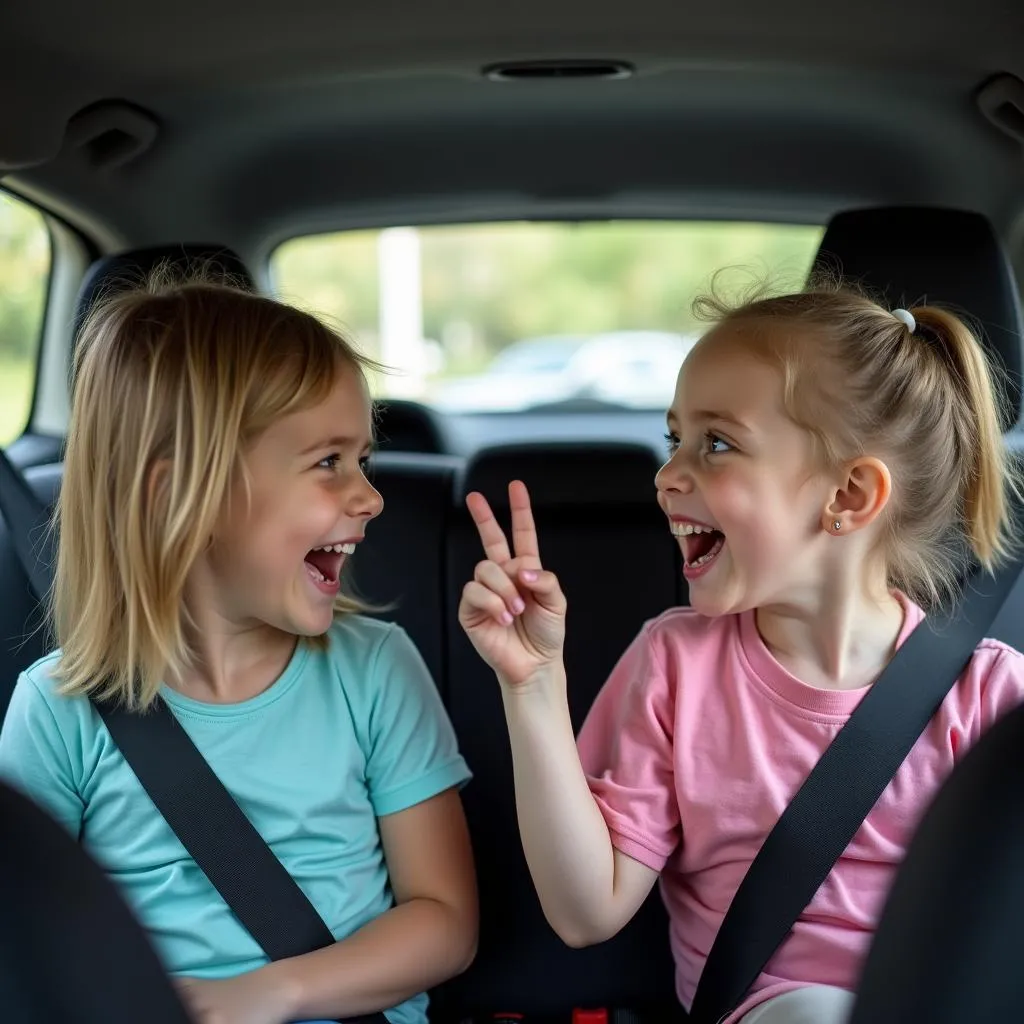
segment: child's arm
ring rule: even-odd
[[[393,1006],[463,971],[474,958],[477,936],[477,898],[470,842],[460,799],[452,788],[422,803],[380,819],[380,832],[397,905],[347,938],[322,950],[274,963],[251,973],[220,981],[183,980],[178,986],[198,1021],[213,1019],[231,1024],[281,1024],[286,1021],[357,1016]]]
[[[607,824],[591,792],[578,756],[565,693],[564,670],[558,665],[559,674],[547,685],[528,693],[502,688],[512,747],[518,816],[524,850],[546,918],[562,939],[571,946],[591,945],[612,937],[632,919],[659,877],[657,872],[613,848]]]
[[[482,495],[473,495],[467,500],[487,555],[464,590],[459,619],[477,650],[498,675],[510,731],[519,822],[525,853],[546,918],[563,940],[572,945],[588,945],[611,937],[631,919],[657,880],[658,873],[614,849],[606,822],[592,795],[578,755],[568,708],[563,654],[566,602],[554,574],[542,570],[527,489],[516,481],[509,488],[515,556],[509,550],[506,538]]]
[[[397,905],[345,940],[323,950],[271,965],[264,970],[277,974],[277,983],[290,993],[288,1019],[352,1016],[393,1006],[467,969],[475,954],[477,937],[477,898],[470,842],[460,799],[453,789],[413,807],[380,819],[381,836]]]
[[[0,776],[28,795],[66,828],[77,842],[80,838],[85,806],[78,787],[82,772],[82,757],[73,758],[72,753],[88,746],[79,740],[87,734],[90,709],[87,702],[70,700],[56,695],[54,683],[44,669],[38,668],[19,677],[0,731]]]

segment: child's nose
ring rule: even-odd
[[[693,487],[693,480],[681,452],[678,452],[666,462],[657,473],[655,483],[659,492],[664,493],[672,491],[690,492]]]
[[[353,518],[371,519],[379,516],[383,509],[383,499],[381,495],[365,478],[361,485],[350,499],[346,512]]]

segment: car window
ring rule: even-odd
[[[50,270],[51,254],[50,234],[44,218],[38,209],[0,190],[0,445],[6,445],[24,432],[31,412]]]
[[[414,398],[451,412],[505,412],[591,399],[627,408],[661,409],[670,402],[678,367],[703,329],[690,310],[695,298],[708,290],[715,270],[732,268],[727,279],[735,287],[757,281],[776,291],[800,286],[807,275],[823,231],[817,226],[720,222],[603,222],[578,224],[518,223],[386,229],[300,237],[284,243],[271,255],[271,273],[280,297],[320,314],[353,334],[359,347],[392,369],[374,383],[382,396]]]

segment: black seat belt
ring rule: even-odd
[[[1016,559],[990,575],[977,572],[969,579],[965,596],[951,615],[923,621],[900,648],[821,757],[768,836],[743,879],[724,918],[701,975],[690,1012],[690,1024],[716,1024],[736,1008],[783,942],[863,823],[949,691],[965,669],[975,649],[1013,597],[1017,615],[1024,618],[1024,563]]]
[[[139,715],[97,700],[93,703],[129,766],[171,829],[247,931],[271,960],[284,959],[327,947],[336,940],[316,909],[227,791],[162,699],[158,699],[151,710]],[[31,542],[32,533],[47,520],[46,509],[0,448],[0,510],[11,534],[17,556],[37,598],[43,600],[50,587],[51,571]],[[380,1013],[345,1019],[352,1024],[388,1024],[384,1014]]]

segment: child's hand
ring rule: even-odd
[[[465,586],[459,610],[459,620],[478,653],[496,673],[504,685],[515,687],[539,680],[548,671],[560,665],[565,633],[566,601],[554,574],[543,570],[540,562],[537,537],[527,490],[523,483],[516,481],[509,485],[514,557],[510,551],[507,540],[485,498],[476,492],[467,496],[467,505],[477,527],[487,558],[476,566],[473,580]]]
[[[190,978],[174,979],[178,993],[196,1024],[282,1024],[291,1018],[282,993],[272,984],[269,972],[264,969],[221,980],[206,980]]]

